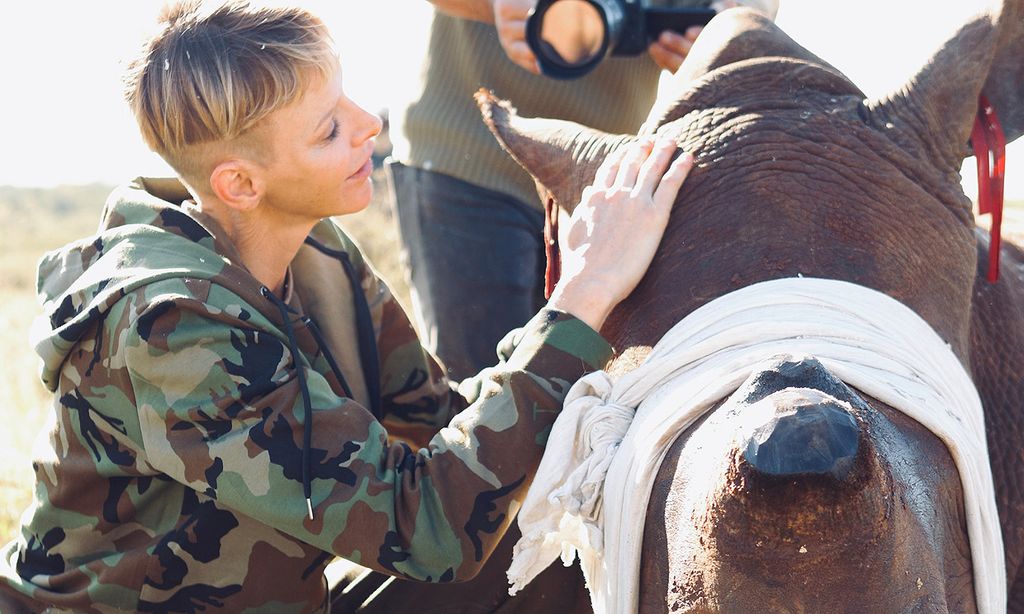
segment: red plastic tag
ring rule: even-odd
[[[545,276],[545,299],[549,299],[560,276],[560,256],[558,242],[558,224],[559,208],[552,197],[548,197],[545,208],[545,223],[544,234],[546,261]]]
[[[978,199],[979,215],[991,214],[989,259],[986,279],[993,284],[999,279],[999,256],[1001,244],[1001,225],[1003,210],[1003,196],[1005,172],[1005,135],[998,120],[995,110],[983,94],[979,98],[978,109],[971,136],[971,142],[976,161],[978,174]]]

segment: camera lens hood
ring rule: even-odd
[[[584,0],[595,9],[601,20],[604,35],[599,49],[586,61],[575,63],[566,61],[542,36],[544,20],[550,7],[561,0],[539,0],[530,12],[526,22],[526,41],[537,59],[542,75],[558,79],[573,79],[581,77],[593,70],[608,54],[615,35],[621,27],[621,9],[618,10],[617,0]]]

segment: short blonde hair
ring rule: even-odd
[[[237,139],[273,111],[298,99],[313,76],[329,77],[336,69],[337,56],[327,28],[319,18],[300,8],[253,7],[246,0],[229,0],[211,4],[193,0],[185,0],[166,6],[160,17],[160,32],[147,42],[141,55],[130,64],[125,78],[125,96],[134,114],[146,144],[165,159],[183,178],[204,180],[199,175],[206,170],[206,158],[196,146]]]

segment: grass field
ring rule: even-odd
[[[8,229],[0,251],[0,345],[6,351],[0,375],[0,472],[0,545],[14,536],[20,514],[32,497],[31,447],[48,414],[50,399],[37,379],[37,360],[28,343],[29,326],[38,309],[34,294],[35,263],[45,251],[91,233],[95,228],[108,188],[102,185],[42,191],[31,191],[0,188],[0,228]],[[404,305],[408,305],[408,293],[400,271],[396,230],[387,203],[387,189],[381,172],[374,174],[376,198],[366,211],[339,220],[357,240]],[[1009,205],[1005,217],[1008,234],[1024,239],[1024,201]]]

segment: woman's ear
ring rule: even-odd
[[[258,168],[250,162],[240,159],[232,159],[219,163],[211,173],[209,182],[211,190],[218,200],[237,211],[250,211],[256,208],[262,200],[264,191],[264,185]]]

